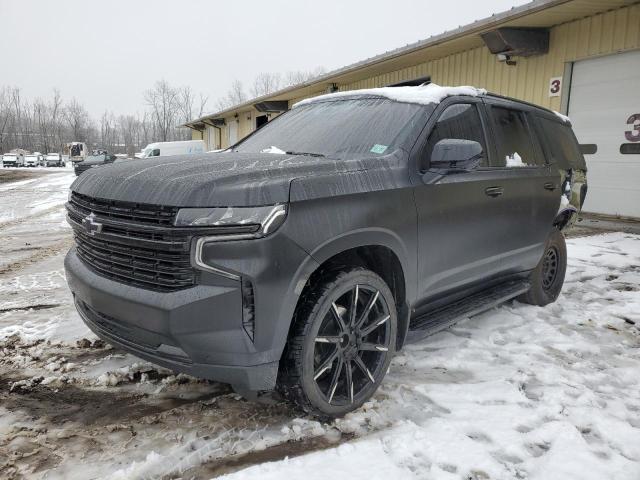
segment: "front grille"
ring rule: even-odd
[[[67,206],[69,222],[73,228],[78,257],[93,271],[105,277],[124,283],[143,288],[161,291],[175,291],[193,286],[196,281],[196,271],[192,268],[190,260],[190,245],[193,232],[188,232],[171,226],[178,208],[148,205],[91,198],[74,192]],[[101,230],[92,234],[83,226],[83,220],[91,214],[95,215],[94,221],[102,225]]]
[[[114,219],[124,220],[148,224],[171,226],[179,209],[176,207],[169,207],[134,203],[92,198],[84,195],[73,192],[71,199],[72,204],[88,214],[92,212],[99,216]]]

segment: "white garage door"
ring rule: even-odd
[[[595,145],[596,153],[585,155],[588,169],[588,192],[584,207],[584,211],[614,215],[640,217],[640,51],[635,51],[575,62],[573,70],[569,104],[569,115],[580,144]]]
[[[228,123],[228,146],[231,146],[235,144],[238,140],[238,124],[236,120],[235,119],[231,119]]]

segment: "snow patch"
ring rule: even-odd
[[[275,146],[271,146],[271,147],[261,150],[261,153],[281,154],[286,154],[286,152]]]
[[[558,117],[564,122],[567,123],[571,123],[571,121],[569,117],[556,111],[553,111],[554,114]]]
[[[514,153],[505,157],[507,167],[525,167],[528,165],[523,162],[521,156],[517,153],[519,152],[514,152]]]
[[[412,103],[427,105],[428,104],[439,103],[445,98],[449,96],[459,95],[472,96],[484,95],[488,92],[484,89],[471,86],[444,87],[433,83],[421,86],[389,87],[366,89],[338,92],[322,95],[311,98],[305,99],[294,104],[293,108],[307,104],[340,98],[350,96],[377,96],[384,97],[397,102]]]

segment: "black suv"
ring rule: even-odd
[[[84,160],[73,162],[74,172],[76,176],[78,176],[89,169],[112,163],[116,160],[116,156],[105,151],[101,151],[97,152],[93,152],[92,155],[87,156]]]
[[[237,391],[248,396],[275,389],[307,411],[325,417],[338,416],[358,407],[376,391],[395,352],[402,346],[512,298],[539,306],[555,301],[562,287],[566,265],[566,250],[562,230],[573,221],[586,195],[586,167],[568,119],[545,109],[468,87],[447,88],[432,85],[336,93],[304,101],[223,153],[146,159],[89,170],[74,182],[67,207],[76,242],[65,261],[68,282],[81,317],[98,336],[138,356],[180,372],[232,384]]]

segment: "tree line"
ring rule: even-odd
[[[30,99],[24,97],[19,87],[0,86],[0,155],[16,148],[44,153],[62,152],[63,145],[73,141],[84,142],[91,148],[105,149],[113,153],[125,153],[130,155],[153,142],[191,139],[191,130],[178,126],[205,114],[208,98],[202,94],[196,94],[190,86],[174,87],[164,80],[159,80],[149,89],[144,92],[145,112],[118,116],[107,110],[97,119],[92,118],[86,108],[75,98],[65,100],[58,89],[53,89],[50,97]],[[324,73],[324,68],[320,67],[310,71],[297,71],[284,73],[261,73],[256,76],[247,93],[241,81],[235,79],[228,90],[214,105],[218,111],[246,102],[250,98],[260,97],[285,87],[307,81]]]
[[[147,109],[141,114],[116,115],[106,110],[98,120],[92,118],[86,108],[75,98],[64,100],[58,89],[54,89],[50,98],[25,99],[19,87],[0,86],[0,153],[17,148],[44,153],[61,152],[64,144],[73,141],[85,142],[88,146],[102,148],[114,153],[132,154],[152,142],[190,139],[191,135],[188,129],[177,126],[202,114],[208,99],[202,95],[196,96],[190,87],[173,87],[162,79],[144,94]]]

